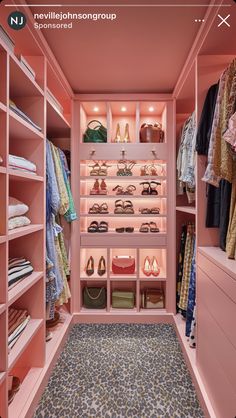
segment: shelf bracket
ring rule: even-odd
[[[126,150],[123,148],[121,150],[122,159],[125,159]]]
[[[96,152],[96,150],[95,149],[91,149],[89,154],[91,158],[93,158]]]

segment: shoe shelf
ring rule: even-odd
[[[102,175],[95,176],[91,176],[87,175],[89,176],[82,176],[80,177],[81,181],[88,180],[99,179],[116,180],[123,181],[127,182],[129,179],[131,183],[131,180],[149,180],[147,181],[156,180],[165,180],[168,178],[165,176],[123,176],[115,176],[117,175],[111,176],[106,176],[108,175],[100,176]]]
[[[167,195],[148,195],[144,196],[140,194],[134,195],[114,195],[108,194],[110,195],[92,194],[85,194],[87,195],[82,195],[81,194],[80,199],[100,199],[100,198],[104,200],[109,199],[117,199],[115,200],[121,199],[125,200],[132,199],[140,199],[138,200],[145,198],[145,200],[147,199],[151,199],[156,201],[158,199],[166,199],[167,197]]]
[[[136,217],[144,218],[142,217],[160,218],[164,218],[168,215],[164,214],[142,214],[138,213],[130,214],[116,214],[112,213],[104,214],[96,214],[82,213],[81,212],[80,217],[90,217],[88,218],[100,217],[104,218],[105,217],[113,218],[117,218],[119,217],[124,219],[125,216],[125,220],[128,217],[133,217],[138,218]]]

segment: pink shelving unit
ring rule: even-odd
[[[73,311],[78,322],[97,322],[99,317],[109,323],[114,316],[119,321],[132,322],[149,321],[149,316],[153,317],[155,321],[169,321],[169,315],[175,311],[175,299],[173,282],[174,276],[172,269],[174,264],[174,234],[171,226],[174,219],[175,208],[172,203],[174,184],[173,160],[174,156],[173,125],[174,111],[173,102],[169,95],[122,95],[97,97],[93,95],[82,96],[78,95],[74,107],[74,116],[73,125],[74,137],[79,139],[78,143],[72,140],[72,184],[73,192],[80,215],[80,222],[75,222],[72,229],[72,284],[74,291]],[[105,286],[107,293],[107,309],[92,311],[84,308],[82,295],[84,286],[97,286]],[[165,297],[165,309],[148,310],[140,308],[140,292],[148,288],[159,288],[163,289]],[[165,134],[165,143],[142,144],[139,139],[139,132],[141,125],[145,121],[149,123],[157,122],[161,123]],[[94,119],[101,121],[108,130],[107,143],[101,144],[83,143],[83,135],[89,122]],[[135,258],[136,269],[134,274],[121,276],[112,273],[112,258],[117,255],[130,255]],[[112,291],[118,289],[125,289],[133,291],[135,296],[135,308],[126,310],[112,308]],[[148,255],[156,257],[160,266],[160,275],[156,277],[147,277],[143,272],[144,259]],[[134,209],[134,214],[128,215],[114,214],[115,202],[119,199],[132,201]],[[132,170],[132,176],[117,176],[117,165],[120,159],[135,160],[135,165]],[[90,176],[91,166],[96,160],[105,161],[110,166],[106,176]],[[108,222],[109,228],[107,233],[89,233],[88,228],[92,220]],[[153,180],[162,183],[157,187],[158,195],[150,195],[146,196],[142,194],[143,187],[140,183]],[[90,195],[95,179],[105,180],[108,190],[107,195]],[[115,143],[114,139],[118,122],[121,129],[121,135],[124,136],[126,123],[129,123],[130,143]],[[160,230],[160,233],[140,233],[139,229],[142,223],[155,221]],[[119,196],[113,190],[118,184],[125,188],[132,183],[136,188],[133,195]],[[109,214],[90,214],[89,209],[95,204],[101,204],[107,202]],[[87,261],[91,254],[94,258],[95,264],[95,274],[91,277],[86,276],[86,267]],[[106,273],[102,278],[97,275],[98,260],[103,255],[106,261]],[[141,176],[141,168],[145,165],[154,164],[157,170],[156,174]],[[161,213],[155,214],[142,215],[139,209],[159,207]],[[117,233],[115,229],[123,226],[134,226],[134,233]],[[80,243],[80,257],[78,257],[78,243]],[[78,279],[77,268],[81,273]]]

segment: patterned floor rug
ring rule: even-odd
[[[201,409],[173,327],[167,324],[149,325],[126,324],[98,325],[92,324],[81,325],[77,324],[72,329],[64,349],[55,367],[33,418],[197,418],[205,418]]]

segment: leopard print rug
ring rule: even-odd
[[[205,418],[201,409],[174,330],[173,326],[166,324],[151,325],[135,324],[76,324],[72,329],[64,349],[55,367],[33,418],[197,418]]]

